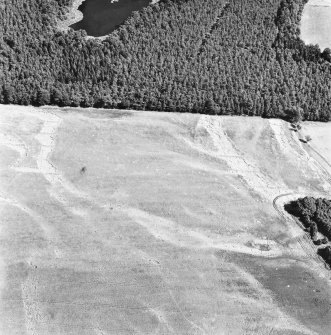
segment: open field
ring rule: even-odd
[[[240,117],[218,117],[187,114],[0,106],[0,205],[1,211],[0,242],[0,335],[87,334],[279,334],[328,334],[331,323],[330,272],[325,269],[302,230],[282,209],[283,202],[301,195],[329,196],[331,187],[329,175],[321,166],[322,156],[312,156],[309,147],[299,141],[297,133],[290,130],[288,124],[280,120]],[[330,144],[317,134],[330,133],[331,124],[307,123],[303,131],[312,135],[312,145],[327,161],[330,157]]]
[[[310,0],[305,6],[302,16],[301,25],[301,39],[307,44],[318,44],[323,51],[326,48],[331,48],[331,0]]]
[[[307,122],[303,128],[303,133],[311,136],[313,140],[309,144],[307,150],[311,156],[318,160],[321,166],[327,171],[330,176],[331,174],[331,152],[330,148],[331,142],[331,128],[329,124],[325,124],[317,122]]]

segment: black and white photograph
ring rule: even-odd
[[[331,335],[331,0],[0,0],[0,335]]]

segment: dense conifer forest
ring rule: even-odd
[[[165,0],[134,13],[124,24],[103,40],[86,38],[86,32],[69,29],[67,33],[58,29],[58,22],[64,19],[73,0],[3,0],[0,4],[0,103],[71,106],[137,109],[235,115],[259,115],[265,117],[283,117],[288,108],[302,108],[304,119],[326,121],[331,120],[331,57],[329,49],[321,50],[316,46],[305,46],[299,37],[299,23],[305,0],[195,0]]]

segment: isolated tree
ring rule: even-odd
[[[296,124],[301,122],[302,120],[302,109],[299,107],[293,107],[286,110],[285,111],[286,116],[288,120],[289,121]]]
[[[324,59],[329,62],[331,62],[331,49],[329,48],[325,48],[321,55],[323,59]]]

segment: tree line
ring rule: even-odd
[[[230,2],[215,0],[164,0],[133,13],[120,27],[103,40],[86,38],[86,32],[70,30],[66,32],[58,30],[58,21],[64,19],[73,0],[2,0],[0,15],[0,102],[30,105],[54,104],[52,105],[110,108],[127,108],[176,112],[185,112],[227,115],[254,115],[285,118],[287,109],[301,108],[304,120],[330,121],[331,99],[331,58],[329,49],[321,51],[317,46],[306,46],[299,38],[299,24],[305,0],[234,0]]]

